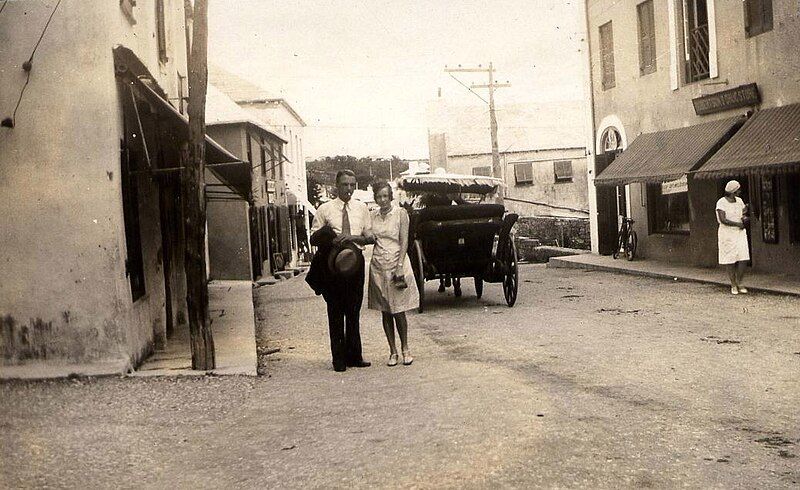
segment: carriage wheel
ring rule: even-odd
[[[419,241],[415,241],[414,246],[415,256],[413,266],[416,284],[419,294],[419,301],[418,312],[422,313],[424,309],[424,299],[425,295],[424,286],[425,281],[422,257],[423,257],[421,245]]]
[[[478,277],[474,277],[475,286],[476,296],[479,300],[482,296],[483,290],[483,279]]]
[[[506,301],[509,307],[513,307],[517,299],[518,287],[518,275],[517,252],[513,240],[508,241],[510,249],[506,256],[508,261],[507,268],[507,272],[503,280],[503,288]]]

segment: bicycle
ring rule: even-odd
[[[622,220],[618,236],[618,246],[613,254],[613,258],[617,259],[622,251],[629,262],[634,259],[638,242],[638,237],[636,233],[632,228],[632,224],[636,221],[628,217],[622,216]]]

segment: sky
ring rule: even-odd
[[[348,154],[360,157],[397,155],[408,159],[428,157],[426,110],[442,91],[441,99],[452,105],[481,105],[485,104],[445,72],[445,67],[486,65],[493,61],[498,82],[509,82],[512,86],[495,91],[498,110],[505,104],[540,104],[579,100],[584,98],[582,2],[561,0],[319,0],[309,1],[209,0],[209,58],[212,63],[249,80],[289,102],[306,121],[305,154],[310,158]],[[488,82],[486,73],[453,73],[465,84]],[[487,90],[476,90],[485,99]]]

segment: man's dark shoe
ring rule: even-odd
[[[360,368],[367,367],[371,366],[371,362],[362,360],[358,360],[360,361],[354,361],[346,363],[348,367],[358,367]]]
[[[346,366],[344,365],[338,365],[334,364],[333,367],[334,371],[338,372],[342,372],[346,371]]]

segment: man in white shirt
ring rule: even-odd
[[[339,279],[337,285],[323,295],[327,305],[327,309],[333,366],[335,371],[345,371],[347,367],[367,367],[371,364],[363,359],[360,335],[360,313],[364,289],[364,256],[358,252],[358,271],[351,276]],[[312,234],[324,226],[330,226],[336,234],[334,245],[354,244],[359,252],[364,246],[373,242],[370,227],[370,215],[366,205],[351,198],[356,186],[356,175],[350,170],[341,170],[336,175],[337,198],[321,205],[317,210],[312,226]]]

